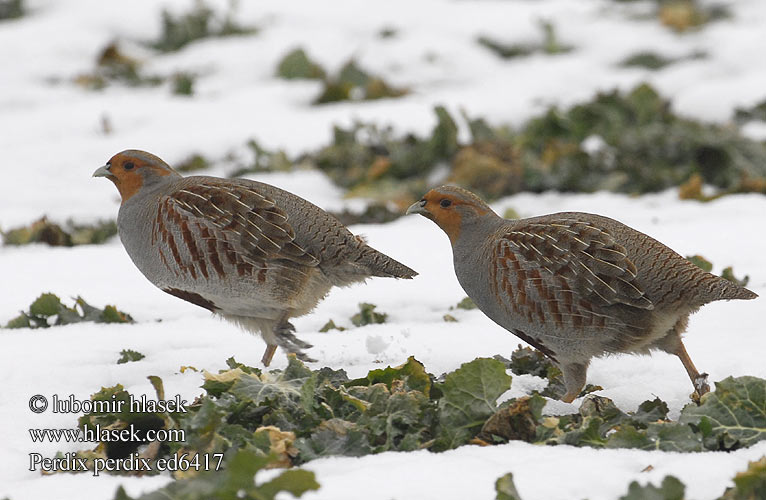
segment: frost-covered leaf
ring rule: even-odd
[[[766,438],[766,380],[750,376],[729,377],[715,384],[715,391],[703,396],[701,405],[687,405],[681,412],[680,422],[693,425],[701,431],[705,439],[705,446],[709,449],[719,449],[728,450],[750,446]]]
[[[633,423],[647,424],[661,420],[666,420],[669,410],[667,403],[656,397],[654,400],[648,400],[641,403],[638,408],[637,411],[631,414],[630,419]]]
[[[407,451],[417,449],[431,438],[431,427],[434,421],[436,412],[432,401],[422,392],[415,390],[406,390],[402,384],[395,384],[390,392],[384,384],[376,384],[369,387],[350,387],[349,393],[366,403],[355,423],[365,428],[376,453],[391,450]]]
[[[645,450],[654,450],[684,452],[697,452],[704,451],[702,437],[699,433],[695,433],[689,425],[676,423],[666,423],[660,424],[652,423],[644,430],[639,430],[629,424],[623,425],[614,433],[609,436],[606,444],[607,448],[633,448]]]
[[[628,493],[620,498],[620,500],[684,500],[685,488],[684,484],[679,480],[673,476],[666,476],[663,480],[660,487],[649,484],[642,486],[635,480],[629,486]]]
[[[284,378],[283,376],[277,375],[264,374],[260,376],[248,374],[242,374],[234,383],[229,392],[241,399],[249,401],[256,405],[269,401],[276,404],[286,405],[290,407],[296,404],[300,399],[303,382]]]
[[[438,404],[439,416],[438,438],[434,446],[436,450],[451,449],[468,441],[480,430],[484,423],[497,409],[496,399],[510,388],[511,378],[506,372],[503,364],[497,360],[485,358],[479,358],[468,363],[464,363],[460,368],[446,375],[444,382],[437,385],[443,395]]]
[[[512,370],[516,375],[529,374],[543,378],[547,378],[551,381],[556,378],[561,377],[561,371],[552,361],[539,350],[519,345],[511,354],[511,358],[507,364],[508,368]]]
[[[300,459],[305,462],[319,457],[340,455],[345,456],[363,456],[373,452],[367,436],[356,424],[340,419],[331,419],[323,422],[309,438],[301,438],[294,444],[300,453]]]
[[[576,446],[587,446],[600,448],[606,444],[607,440],[603,432],[604,422],[602,418],[598,417],[585,417],[578,426],[564,433],[557,441],[561,444],[566,444]]]
[[[363,385],[372,385],[378,383],[384,383],[390,390],[395,383],[399,382],[404,385],[405,390],[414,390],[422,392],[427,396],[430,394],[431,380],[422,363],[410,356],[405,364],[395,367],[388,367],[384,369],[371,370],[366,377],[350,381],[345,384],[346,386]]]
[[[578,446],[605,447],[619,447],[694,451],[699,445],[699,436],[693,435],[692,428],[674,423],[666,423],[667,405],[658,399],[643,402],[634,413],[623,412],[608,398],[589,394],[582,403],[578,414],[547,418],[542,421],[543,425],[537,427],[537,441],[549,444],[566,444]],[[687,428],[672,428],[672,426]]]

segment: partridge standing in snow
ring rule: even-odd
[[[301,350],[312,346],[296,338],[290,319],[310,312],[333,286],[348,286],[374,276],[410,279],[418,273],[368,246],[361,237],[356,237],[335,218],[303,198],[267,184],[243,179],[224,179],[201,176],[183,177],[159,158],[143,151],[129,150],[117,154],[92,175],[106,177],[116,185],[122,199],[118,217],[119,236],[134,263],[149,280],[163,291],[211,311],[253,333],[261,333],[267,345],[262,361],[268,367],[278,345],[302,359],[310,360]]]
[[[707,375],[698,373],[680,339],[687,326],[689,315],[706,303],[724,299],[754,299],[756,294],[732,282],[703,271],[658,241],[610,218],[587,213],[567,212],[517,220],[504,220],[473,193],[457,187],[443,186],[432,190],[408,209],[407,213],[418,213],[435,222],[448,236],[452,245],[455,271],[460,284],[477,305],[490,319],[543,352],[561,367],[567,391],[562,400],[572,402],[582,390],[591,358],[608,353],[647,353],[655,348],[679,357],[700,396],[709,390]]]

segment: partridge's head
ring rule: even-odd
[[[161,159],[155,155],[139,150],[125,150],[115,155],[103,166],[99,168],[93,173],[93,177],[106,177],[115,184],[121,196],[123,203],[144,187],[154,184],[170,176],[181,176]]]
[[[407,210],[407,214],[417,213],[435,222],[448,236],[453,245],[459,237],[463,224],[475,223],[478,218],[491,214],[495,215],[491,208],[477,196],[469,191],[455,186],[442,186],[433,189],[426,193],[421,200],[411,205]]]

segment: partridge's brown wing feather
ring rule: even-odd
[[[607,317],[598,311],[603,306],[623,304],[648,311],[655,308],[636,280],[636,268],[627,255],[625,248],[606,230],[576,219],[562,218],[541,222],[522,222],[501,233],[494,247],[494,264],[491,284],[494,292],[509,310],[526,317],[529,322],[551,323],[557,326],[600,326]]]
[[[180,271],[196,279],[198,273],[207,277],[212,271],[224,276],[227,268],[232,267],[241,275],[264,267],[264,263],[280,261],[312,267],[319,265],[319,260],[295,243],[295,234],[288,217],[271,199],[247,187],[229,183],[199,182],[192,185],[183,186],[161,199],[153,237],[162,239],[170,249],[170,256],[162,256],[166,262],[172,258]],[[180,235],[181,242],[175,236]]]

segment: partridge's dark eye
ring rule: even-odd
[[[123,166],[123,167],[125,170],[129,170],[134,168],[134,163],[132,162],[126,162]]]
[[[440,205],[442,208],[446,208],[448,207],[452,204],[451,200],[447,199],[443,199],[440,201]]]

